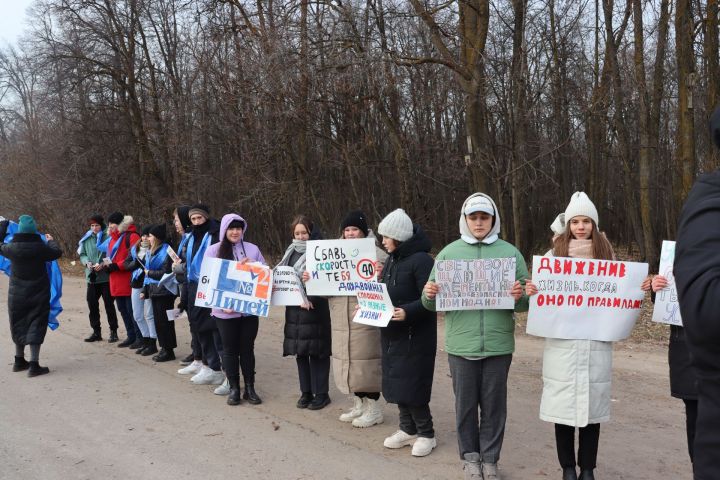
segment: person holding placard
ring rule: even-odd
[[[543,390],[540,408],[540,419],[554,423],[558,459],[563,471],[563,480],[578,480],[576,466],[580,467],[580,480],[593,480],[596,466],[600,429],[600,423],[609,421],[612,371],[612,342],[592,340],[546,338],[543,360]],[[615,260],[613,248],[603,232],[598,229],[599,219],[596,207],[584,192],[575,192],[564,213],[557,216],[550,229],[555,233],[552,242],[552,249],[544,255],[548,256],[608,260]],[[526,284],[526,293],[531,296],[538,293],[538,287],[529,279]],[[579,447],[576,461],[575,446],[575,428],[579,428]],[[642,287],[647,290],[651,285],[647,282]]]
[[[263,402],[255,390],[255,364],[254,345],[259,327],[258,316],[239,313],[229,309],[212,308],[211,319],[215,321],[222,343],[222,365],[230,386],[227,402],[228,406],[241,404],[239,376],[241,369],[245,384],[245,389],[242,398],[255,406]],[[222,217],[220,229],[220,241],[208,247],[205,253],[205,258],[217,258],[241,262],[256,262],[267,264],[259,248],[250,242],[245,242],[243,237],[247,229],[247,222],[239,215],[230,212]]]
[[[187,247],[188,242],[191,235],[192,223],[189,216],[190,206],[182,205],[175,208],[173,212],[173,222],[176,232],[180,238],[177,248],[177,254],[181,261],[173,261],[173,272],[178,282],[180,294],[180,301],[178,308],[182,311],[187,311],[187,286],[186,269]],[[180,361],[180,365],[187,366],[196,361],[202,366],[202,352],[196,332],[193,328],[189,328],[191,336],[191,353],[185,357]]]
[[[89,320],[93,333],[83,341],[87,342],[93,342],[102,340],[101,330],[99,301],[102,296],[110,333],[109,344],[117,340],[118,319],[109,285],[109,275],[105,265],[102,260],[104,254],[98,247],[105,239],[105,226],[103,216],[96,214],[90,217],[88,221],[90,228],[79,241],[77,252],[85,269],[87,288],[86,299],[89,310]]]
[[[668,358],[671,394],[675,398],[682,399],[685,405],[686,421],[686,432],[689,456],[692,463],[694,458],[694,444],[697,420],[698,404],[697,377],[692,363],[686,341],[684,328],[680,325],[670,325],[670,335],[668,349]],[[657,292],[666,288],[669,284],[665,276],[658,274],[652,278],[652,300],[654,303]]]
[[[329,395],[329,380],[331,345],[331,332],[329,308],[327,299],[319,296],[307,297],[308,302],[301,306],[286,306],[284,331],[283,356],[296,355],[301,395],[295,406],[312,410],[322,409],[331,402]],[[319,236],[313,231],[313,224],[306,216],[300,215],[295,218],[291,225],[293,241],[284,254],[278,266],[292,266],[298,276],[302,277],[306,269],[306,244],[309,239],[318,240]]]
[[[464,461],[465,479],[495,480],[500,478],[497,467],[504,436],[507,411],[507,380],[515,344],[513,310],[489,309],[447,311],[445,318],[446,349],[455,393],[456,423],[460,458]],[[508,290],[515,303],[514,312],[527,311],[529,302],[522,289],[528,274],[524,259],[516,247],[500,238],[500,214],[492,198],[482,193],[475,193],[467,198],[461,208],[459,223],[460,238],[441,250],[423,292],[422,303],[428,310],[436,311],[436,298],[441,291],[436,279],[437,261],[456,260],[459,265],[465,260],[515,258],[515,279]],[[478,407],[482,413],[478,417]]]
[[[382,237],[382,243],[389,255],[381,275],[380,282],[385,283],[394,307],[393,316],[387,327],[381,328],[382,362],[382,392],[387,402],[397,404],[399,409],[399,430],[385,439],[384,446],[388,448],[399,448],[412,444],[412,455],[420,457],[428,455],[437,446],[429,404],[431,396],[437,346],[437,314],[424,308],[421,299],[423,288],[435,263],[429,253],[432,245],[429,238],[419,225],[414,225],[409,216],[400,208],[385,216],[378,226],[378,232]]]
[[[131,296],[134,318],[144,340],[143,345],[136,350],[136,354],[147,356],[158,353],[156,342],[157,337],[151,299],[143,296],[145,281],[145,264],[150,248],[150,231],[152,224],[141,229],[141,241],[131,248],[130,254],[125,261],[124,268],[132,272],[131,279]]]
[[[336,385],[341,392],[353,395],[353,408],[340,416],[339,421],[351,423],[355,427],[364,428],[379,424],[385,420],[378,402],[382,383],[380,332],[377,328],[353,322],[354,313],[358,304],[356,296],[335,296],[329,298],[329,302],[332,330],[332,358],[333,374]],[[348,212],[341,224],[341,239],[375,238],[368,226],[365,214],[359,210]],[[377,267],[381,267],[387,257],[386,253],[376,245]],[[307,282],[310,274],[304,271],[303,281]]]
[[[168,319],[167,311],[174,308],[175,295],[159,283],[165,274],[172,273],[172,261],[167,251],[169,246],[166,242],[167,233],[165,224],[157,224],[149,227],[149,248],[144,261],[145,270],[144,285],[144,292],[141,297],[151,299],[155,328],[160,349],[159,353],[151,358],[157,362],[165,362],[175,359],[174,350],[177,346],[175,323]]]

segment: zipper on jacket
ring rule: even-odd
[[[485,311],[480,309],[480,354],[485,353],[485,347],[484,349],[485,341]],[[483,259],[483,251],[482,253],[483,246],[482,242],[479,242],[478,259]]]

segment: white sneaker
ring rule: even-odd
[[[413,445],[412,452],[412,456],[419,457],[423,457],[429,455],[432,451],[437,445],[436,439],[434,437],[430,438],[424,437],[418,437]]]
[[[365,406],[363,414],[359,417],[354,419],[352,422],[353,427],[364,428],[383,423],[384,419],[383,414],[378,401],[368,398],[364,399]]]
[[[219,386],[215,389],[213,393],[216,395],[228,395],[230,390],[230,386],[229,381],[226,377],[224,381],[221,386]]]
[[[403,448],[401,447],[412,445],[414,441],[418,438],[417,435],[411,435],[401,430],[398,430],[392,435],[388,437],[384,440],[384,446],[387,448],[394,449]]]
[[[177,371],[177,373],[182,375],[193,374],[197,374],[201,370],[203,365],[201,361],[195,360],[187,366],[182,368]]]
[[[497,464],[492,464],[483,462],[481,466],[482,476],[484,480],[502,480],[497,470]]]
[[[196,384],[205,384],[203,383],[197,383],[200,382],[204,382],[204,378],[210,375],[210,374],[214,371],[205,365],[202,365],[201,369],[190,379],[191,383]]]
[[[349,423],[363,414],[364,404],[361,397],[353,396],[353,400],[354,404],[352,409],[348,412],[341,414],[339,418],[340,421]]]
[[[197,385],[221,385],[225,379],[225,374],[221,371],[214,371],[208,367],[207,369],[209,372],[199,378],[194,377],[193,383]]]

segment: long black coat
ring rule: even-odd
[[[691,400],[696,400],[698,395],[697,388],[697,379],[695,369],[692,365],[683,327],[671,325],[668,356],[670,375],[670,381],[671,395],[676,398]]]
[[[695,479],[703,480],[720,479],[720,379],[720,231],[717,227],[720,223],[720,169],[699,178],[689,193],[679,221],[674,270],[685,334],[692,364],[696,370],[698,385],[698,413],[694,455],[694,469]]]
[[[47,271],[46,262],[55,260],[62,256],[62,251],[56,241],[49,241],[46,245],[38,234],[15,234],[11,243],[0,243],[0,253],[11,261],[11,274],[9,287],[8,302],[10,325],[13,342],[18,345],[39,344],[43,343],[47,329],[50,310],[50,281]]]
[[[431,241],[420,227],[415,224],[413,237],[400,245],[389,257],[385,264],[382,274],[381,281],[386,284],[394,306],[405,310],[407,318],[403,321],[391,321],[387,327],[381,329],[382,356],[382,394],[388,402],[413,406],[421,406],[429,403],[431,394],[437,345],[437,314],[423,308],[420,298],[433,266],[434,262],[430,255]]]
[[[331,356],[331,324],[328,300],[323,297],[312,296],[307,298],[315,307],[309,311],[298,306],[286,306],[283,348],[283,356],[295,355],[300,356],[312,356],[324,358]],[[292,266],[302,255],[295,251],[288,261]]]

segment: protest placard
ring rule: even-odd
[[[653,322],[663,323],[672,325],[683,326],[682,322],[673,270],[673,266],[675,254],[675,242],[671,241],[663,241],[662,245],[659,268],[659,274],[665,277],[668,282],[668,286],[662,290],[656,292],[655,302],[652,319]]]
[[[180,257],[177,254],[172,247],[168,245],[167,249],[166,249],[168,256],[170,256],[174,263],[175,262],[180,262],[182,261]]]
[[[298,276],[293,267],[287,266],[276,266],[273,272],[273,285],[271,301],[271,305],[288,306],[297,306],[305,304],[307,300],[301,280]]]
[[[532,280],[538,288],[538,294],[531,297],[527,325],[527,334],[544,337],[566,339],[585,339],[605,341],[615,341],[627,338],[640,314],[644,294],[640,286],[648,273],[648,264],[602,260],[561,258],[534,256]]]
[[[394,308],[385,284],[374,282],[359,282],[356,294],[360,309],[356,313],[352,322],[379,327],[386,327],[390,321],[394,312]]]
[[[435,268],[435,280],[439,287],[439,292],[436,298],[436,311],[495,309],[514,309],[515,301],[510,292],[515,281],[516,265],[516,257],[511,258],[446,260],[437,261]]]
[[[360,282],[374,281],[376,277],[375,266],[377,259],[374,239],[344,239],[342,240],[311,240],[307,242],[306,265],[310,278],[306,285],[308,295],[339,296],[353,296],[359,288]]]
[[[222,259],[207,257],[202,261],[199,284],[195,301],[196,306],[208,308],[227,309],[240,313],[267,317],[269,313],[269,308],[272,291],[272,271],[269,267],[255,263],[243,263]]]

